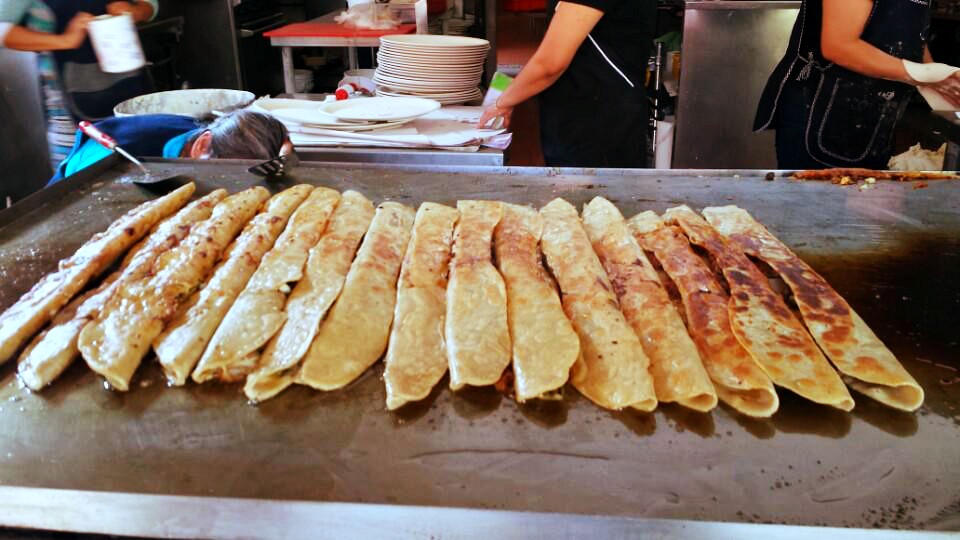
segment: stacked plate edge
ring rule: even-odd
[[[460,36],[416,35],[391,35],[381,37],[378,55],[378,66],[373,80],[378,86],[377,95],[387,97],[413,96],[432,99],[443,104],[458,104],[483,98],[478,87],[489,48],[489,42],[482,39]]]

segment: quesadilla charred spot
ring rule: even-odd
[[[733,206],[705,209],[704,214],[724,235],[750,255],[761,260],[781,276],[791,289],[800,315],[816,341],[852,387],[888,405],[903,410],[912,411],[919,407],[923,399],[923,390],[843,298],[813,269],[799,258],[785,245],[744,210]]]
[[[679,225],[693,242],[706,248],[722,269],[723,275],[731,289],[730,320],[735,336],[759,363],[774,382],[794,391],[812,401],[850,411],[855,403],[843,383],[800,322],[789,309],[783,298],[771,289],[766,278],[737,246],[728,242],[702,218],[686,206],[667,210],[666,219]]]

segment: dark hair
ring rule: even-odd
[[[211,134],[211,152],[213,158],[231,158],[269,160],[278,156],[283,145],[289,137],[288,131],[282,123],[272,116],[244,109],[240,109],[229,113],[219,118],[207,127]]]

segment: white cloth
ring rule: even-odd
[[[903,60],[904,66],[909,76],[915,81],[922,84],[932,84],[940,82],[952,76],[960,70],[960,68],[941,63],[919,63]],[[917,89],[934,111],[953,111],[958,109],[949,103],[940,93],[930,88],[921,85]]]

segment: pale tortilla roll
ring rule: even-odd
[[[263,256],[260,264],[218,327],[192,375],[194,381],[200,383],[215,379],[226,382],[241,382],[258,364],[261,350],[280,329],[287,317],[283,310],[292,285],[302,278],[309,251],[319,240],[340,199],[340,193],[329,188],[319,187],[314,189],[294,213],[272,249]]]
[[[187,203],[195,190],[195,184],[189,183],[162,197],[141,204],[114,222],[107,230],[95,235],[68,258],[60,261],[58,270],[47,275],[4,312],[0,316],[0,365],[8,360],[34,335],[53,319],[57,312],[85,287],[90,280],[105,270],[162,219],[172,214]]]
[[[506,288],[502,277],[492,263],[492,234],[502,215],[502,203],[489,201],[458,201],[457,207],[461,215],[455,229],[449,281],[446,298],[445,334],[450,372],[450,389],[457,390],[467,385],[478,386],[492,385],[498,381],[511,360],[511,346],[507,314]]]
[[[666,273],[678,287],[684,305],[689,331],[700,352],[703,363],[716,389],[719,398],[737,411],[749,416],[761,418],[770,417],[778,410],[779,400],[772,382],[757,363],[736,339],[730,326],[728,310],[729,297],[709,267],[692,249],[685,236],[675,226],[668,226],[653,212],[647,211],[631,218],[628,223],[636,239],[645,250],[652,252]]]
[[[79,337],[79,349],[90,368],[103,376],[114,389],[128,391],[130,380],[153,341],[173,315],[181,302],[189,297],[211,270],[234,237],[269,196],[267,189],[256,187],[226,198],[215,207],[210,218],[194,226],[188,236],[176,247],[158,257],[153,266],[152,272],[140,279],[123,283],[106,303],[97,318],[84,328]]]
[[[219,189],[189,204],[156,226],[154,230],[128,253],[119,269],[109,276],[95,289],[76,299],[55,318],[50,328],[37,337],[27,350],[21,355],[18,367],[18,376],[31,390],[38,391],[49,384],[65,370],[80,354],[77,343],[80,332],[89,322],[98,316],[102,307],[121,283],[141,278],[150,270],[157,257],[174,247],[187,236],[193,224],[209,218],[216,204],[228,195],[226,190]]]
[[[747,253],[763,260],[779,274],[792,290],[804,322],[819,345],[840,372],[848,377],[848,383],[852,388],[889,406],[906,411],[914,411],[922,405],[924,398],[923,389],[845,300],[816,272],[747,212],[735,206],[705,208],[702,213],[710,224]]]
[[[369,227],[375,211],[373,203],[356,191],[345,191],[319,243],[310,250],[303,278],[298,282],[287,301],[285,309],[287,319],[279,333],[269,342],[261,358],[259,367],[247,377],[244,389],[246,396],[254,402],[260,402],[276,395],[293,383],[297,366],[305,355],[319,328],[321,322],[340,293],[346,276],[361,240]]]
[[[459,215],[458,210],[442,205],[428,202],[422,204],[417,211],[411,238],[402,264],[398,286],[397,300],[385,363],[384,381],[386,389],[386,405],[389,410],[394,410],[409,402],[424,399],[447,371],[447,355],[444,333],[447,279],[453,239],[453,230]]]
[[[801,323],[791,311],[780,294],[772,289],[767,279],[735,244],[729,243],[701,217],[686,206],[669,209],[664,216],[666,222],[680,225],[691,242],[706,249],[720,268],[730,288],[731,301],[728,308],[732,330],[737,339],[761,366],[774,383],[812,401],[847,411],[852,410],[854,402],[843,382]]]
[[[598,196],[584,207],[582,217],[584,227],[595,251],[606,271],[625,317],[640,339],[642,347],[650,360],[650,369],[658,402],[674,402],[700,412],[708,412],[717,406],[717,395],[702,362],[698,351],[658,275],[630,231],[620,211],[607,199]]]
[[[298,185],[274,195],[266,204],[263,210],[248,223],[237,239],[231,246],[207,283],[182,305],[169,324],[153,343],[153,348],[169,383],[176,386],[183,386],[188,378],[220,323],[260,263],[263,256],[274,244],[286,225],[290,216],[314,188],[308,185]]]
[[[504,204],[503,216],[494,233],[494,242],[497,264],[506,284],[508,307],[508,320],[512,345],[512,360],[515,393],[518,403],[541,397],[562,387],[569,379],[572,366],[580,355],[580,341],[561,304],[556,285],[542,265],[539,244],[543,228],[542,219],[537,211],[530,207]]]
[[[321,390],[335,390],[352,382],[379,359],[386,349],[396,300],[396,287],[403,256],[410,238],[415,213],[412,208],[393,202],[385,202],[379,206],[346,278],[342,292],[318,332],[305,357],[295,382]]]
[[[618,410],[629,407],[648,412],[656,409],[657,401],[652,378],[649,372],[649,361],[636,334],[624,317],[607,276],[583,228],[576,209],[568,201],[557,198],[539,210],[544,222],[541,246],[549,267],[560,286],[563,306],[580,339],[582,357],[574,364],[571,382],[582,394],[601,407]]]

